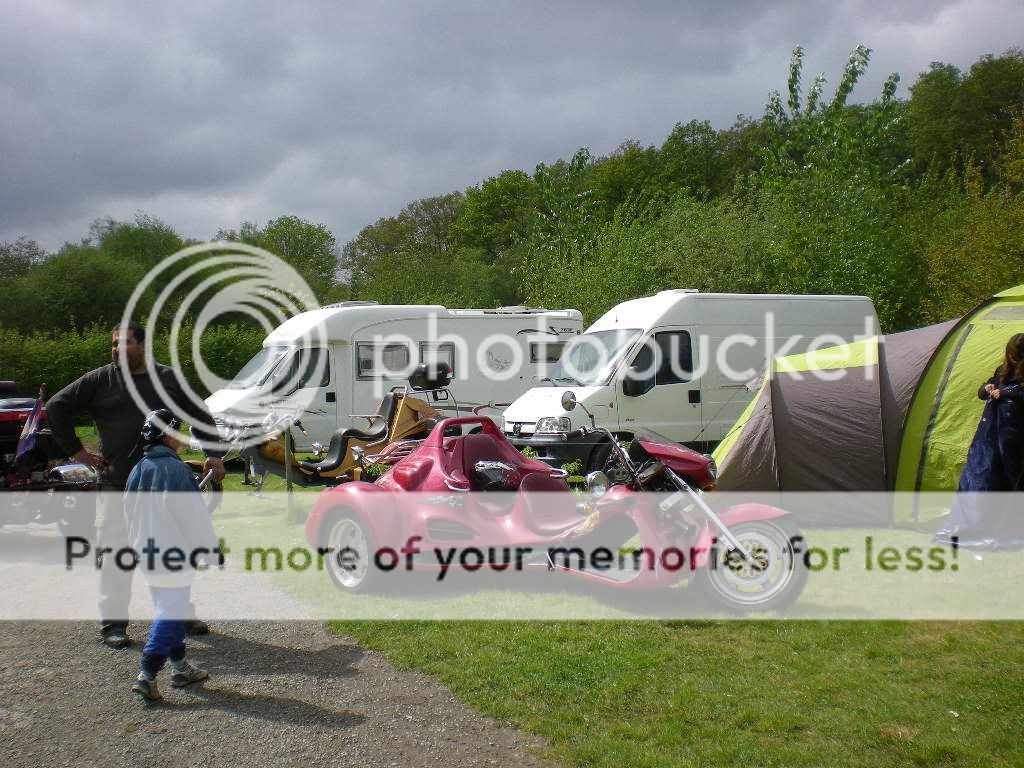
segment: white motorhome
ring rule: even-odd
[[[293,430],[297,449],[306,450],[315,442],[326,444],[337,429],[347,427],[366,428],[367,423],[357,415],[374,413],[383,395],[393,387],[405,385],[412,370],[420,363],[446,362],[454,373],[449,398],[431,404],[445,416],[468,415],[474,407],[492,402],[510,403],[544,377],[560,356],[564,346],[582,331],[582,315],[577,309],[553,310],[518,307],[491,309],[450,309],[435,305],[380,305],[375,302],[344,302],[294,316],[272,331],[263,342],[263,347],[226,386],[210,395],[205,402],[217,421],[259,421],[270,406],[297,413],[307,434]]]
[[[578,402],[593,414],[598,425],[628,437],[637,428],[646,427],[677,441],[703,448],[720,441],[753,397],[745,385],[763,371],[770,357],[801,353],[877,335],[879,325],[871,300],[860,296],[763,294],[705,294],[692,289],[676,289],[621,303],[603,315],[567,348],[546,382],[529,390],[504,411],[504,431],[516,446],[531,446],[543,459],[555,463],[578,459],[589,470],[602,466],[608,448],[593,437],[564,437],[591,422],[581,407],[567,414],[560,405],[562,393],[571,388]]]

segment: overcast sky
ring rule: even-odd
[[[90,221],[105,216],[128,220],[139,210],[164,220],[185,236],[208,239],[220,229],[291,213],[329,226],[342,245],[364,226],[418,198],[464,188],[512,167],[532,171],[536,164],[569,157],[581,145],[605,155],[627,138],[660,145],[675,123],[699,118],[727,128],[739,113],[760,116],[770,89],[784,90],[790,51],[798,42],[806,48],[805,79],[823,70],[833,88],[852,48],[860,42],[874,49],[872,60],[854,98],[870,102],[893,70],[902,75],[901,96],[932,60],[950,62],[966,70],[981,55],[1024,44],[1024,4],[1019,0],[803,2],[717,0],[698,2],[333,3],[203,2],[182,13],[179,3],[89,3],[36,0],[6,6],[0,32],[0,242],[27,235],[51,250],[86,236]]]

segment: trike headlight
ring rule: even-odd
[[[602,471],[594,471],[587,474],[585,478],[585,483],[588,490],[596,496],[600,496],[607,492],[609,485],[609,480],[606,474]]]

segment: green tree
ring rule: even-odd
[[[167,224],[156,218],[144,213],[138,213],[132,222],[120,222],[108,217],[94,221],[90,228],[89,237],[86,242],[113,259],[126,264],[136,264],[151,268],[167,257],[172,255],[195,241],[186,241]]]
[[[95,323],[110,327],[119,319],[129,298],[146,271],[143,265],[123,262],[88,245],[66,245],[60,252],[52,256],[8,287],[7,300],[0,304],[0,325],[25,331],[33,330],[80,329]]]
[[[507,170],[497,176],[486,179],[480,186],[467,188],[457,216],[451,227],[451,236],[455,247],[480,248],[489,256],[498,259],[506,259],[519,243],[527,237],[535,224],[540,200],[537,186],[532,178],[523,171]]]
[[[960,85],[954,104],[957,119],[960,124],[962,150],[964,154],[974,157],[989,183],[995,183],[998,173],[996,162],[1003,152],[1004,139],[1010,131],[1012,119],[1024,108],[1024,53],[1019,48],[1008,51],[1000,57],[984,56],[974,64]]]
[[[352,297],[356,299],[372,299],[387,303],[397,299],[406,286],[408,265],[400,264],[408,244],[413,241],[413,227],[411,221],[401,216],[381,218],[373,224],[364,227],[356,237],[345,245],[342,254],[342,266],[349,278]]]
[[[521,292],[532,303],[550,303],[543,298],[550,295],[552,281],[561,281],[565,285],[576,284],[580,275],[586,272],[587,261],[600,227],[600,220],[594,216],[600,205],[592,190],[584,185],[590,162],[589,150],[580,148],[569,163],[560,161],[550,167],[542,163],[537,166],[533,178],[537,186],[540,200],[538,222],[531,233],[517,277]]]
[[[806,170],[836,163],[878,166],[878,150],[899,135],[892,131],[896,124],[896,105],[894,96],[899,80],[899,74],[892,73],[884,83],[880,100],[868,110],[848,106],[847,102],[870,60],[871,50],[861,45],[851,52],[836,91],[828,102],[823,101],[824,75],[818,75],[805,96],[801,93],[802,70],[804,51],[801,46],[795,46],[790,65],[787,102],[784,106],[779,92],[770,93],[764,120],[776,133],[777,137],[766,153],[766,161],[762,170],[765,178],[799,175]]]
[[[457,218],[463,197],[461,192],[453,192],[446,195],[426,198],[412,202],[404,209],[403,214],[410,222],[412,234],[417,249],[431,257],[438,258],[444,257],[451,251],[452,241],[450,231]]]
[[[658,187],[669,193],[684,191],[696,196],[714,196],[725,192],[732,186],[734,177],[729,150],[729,134],[715,131],[707,121],[691,120],[685,124],[677,123],[659,150],[657,160],[658,166],[657,177]]]
[[[310,222],[293,215],[286,215],[271,220],[263,227],[251,222],[245,222],[238,231],[220,231],[218,239],[239,241],[265,249],[287,262],[304,278],[319,299],[323,299],[338,279],[338,251],[335,237],[325,225]]]
[[[1013,118],[1003,154],[996,158],[994,168],[999,182],[991,188],[987,187],[981,167],[970,162],[958,178],[949,171],[941,181],[941,193],[945,204],[940,214],[931,218],[926,228],[921,228],[923,257],[928,265],[928,294],[924,302],[925,319],[934,322],[962,315],[995,292],[1024,283],[1024,118]]]
[[[652,147],[644,147],[634,139],[621,144],[609,156],[598,160],[589,166],[585,175],[585,186],[593,192],[594,200],[599,201],[602,218],[606,220],[610,219],[617,208],[628,200],[642,195],[650,186],[654,178],[658,152]]]
[[[773,275],[774,290],[802,293],[863,293],[874,299],[883,327],[891,331],[914,323],[925,281],[925,267],[911,249],[908,225],[917,202],[904,172],[907,156],[902,109],[894,97],[898,76],[892,74],[885,82],[880,99],[866,107],[846,104],[870,58],[870,50],[859,45],[851,54],[833,98],[823,100],[824,77],[818,76],[805,98],[801,90],[802,48],[795,48],[791,64],[786,104],[777,93],[771,95],[764,119],[779,129],[779,144],[766,153],[765,163],[739,193],[777,233],[764,252],[766,273]]]
[[[975,164],[986,184],[996,183],[996,159],[1003,153],[1003,143],[1014,117],[1024,106],[1024,52],[1015,48],[998,57],[987,55],[980,58],[965,75],[952,65],[933,62],[927,72],[921,74],[911,89],[911,97],[907,104],[909,123],[908,132],[913,148],[916,163],[921,170],[933,164],[941,171],[956,166],[962,169],[969,161]]]
[[[396,216],[381,219],[361,231],[359,235],[344,247],[343,266],[350,276],[352,297],[388,303],[433,303],[490,306],[506,302],[515,294],[509,271],[508,246],[499,259],[485,248],[459,243],[453,233],[462,213],[462,194],[455,192],[447,195],[415,201],[407,206]]]
[[[0,280],[7,286],[11,281],[26,275],[34,267],[43,262],[47,256],[46,251],[35,241],[20,237],[13,243],[0,243]]]
[[[960,149],[960,126],[957,120],[952,119],[951,106],[954,102],[961,82],[961,73],[955,66],[938,62],[932,62],[928,71],[920,74],[917,80],[910,88],[911,97],[907,104],[908,131],[916,163],[921,170],[936,162],[943,168],[949,168]]]
[[[46,331],[84,328],[92,324],[111,325],[119,319],[129,298],[146,273],[158,262],[184,247],[187,243],[166,224],[145,214],[138,214],[132,222],[119,222],[109,218],[98,220],[91,225],[89,236],[77,244],[66,244],[58,253],[43,259],[33,257],[30,269],[8,286],[6,302],[0,304],[0,323],[15,329]],[[153,291],[139,302],[142,313],[147,310]]]

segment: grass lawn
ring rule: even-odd
[[[452,621],[334,621],[331,628],[385,654],[393,664],[428,672],[481,712],[548,738],[551,758],[566,765],[609,766],[841,766],[1024,765],[1024,622],[802,621],[693,621],[613,620],[540,622]],[[279,542],[302,542],[301,525],[288,522],[280,503],[252,501],[249,513],[226,506],[217,516],[217,530],[229,536],[242,531]],[[345,602],[321,573],[314,581],[283,572],[280,584],[311,601],[339,607],[331,615],[344,615]],[[297,504],[308,508],[317,493],[298,495]],[[272,479],[266,490],[280,500],[280,481]],[[240,489],[237,476],[231,476],[227,488]]]
[[[703,766],[744,764],[766,766],[1022,765],[1024,760],[1020,736],[1024,731],[1024,622],[740,621],[691,621],[613,620],[532,622],[460,621],[334,621],[331,628],[385,654],[392,663],[432,674],[463,699],[486,714],[548,738],[552,756],[566,765],[611,766]],[[244,524],[248,533],[284,544],[302,543],[301,527],[272,512],[261,516],[222,517],[217,528],[228,534]],[[323,574],[280,574],[282,586],[340,616],[351,597],[339,595]],[[574,600],[593,614],[589,595],[555,594],[556,601]],[[503,595],[489,593],[459,598],[491,605]],[[308,504],[312,496],[303,493],[298,502]]]
[[[334,621],[331,628],[385,654],[392,663],[432,674],[465,701],[490,716],[548,738],[552,756],[566,765],[609,766],[713,766],[743,764],[766,766],[1022,765],[1020,735],[1024,730],[1024,622],[740,621],[609,620],[605,621]],[[350,597],[339,595],[323,574],[311,581],[284,573],[282,583],[339,617]],[[237,523],[274,532],[274,540],[302,541],[301,529],[277,514],[259,520],[237,518]],[[617,613],[571,590],[527,599],[576,602],[582,611]],[[493,592],[457,598],[497,606],[503,595]]]
[[[616,766],[694,766],[739,765],[774,766],[1021,765],[1024,724],[1024,689],[1022,685],[1024,625],[1017,623],[816,622],[631,622],[573,623],[429,623],[335,623],[334,628],[386,653],[391,662],[431,673],[478,710],[549,738],[553,756],[569,765]]]

